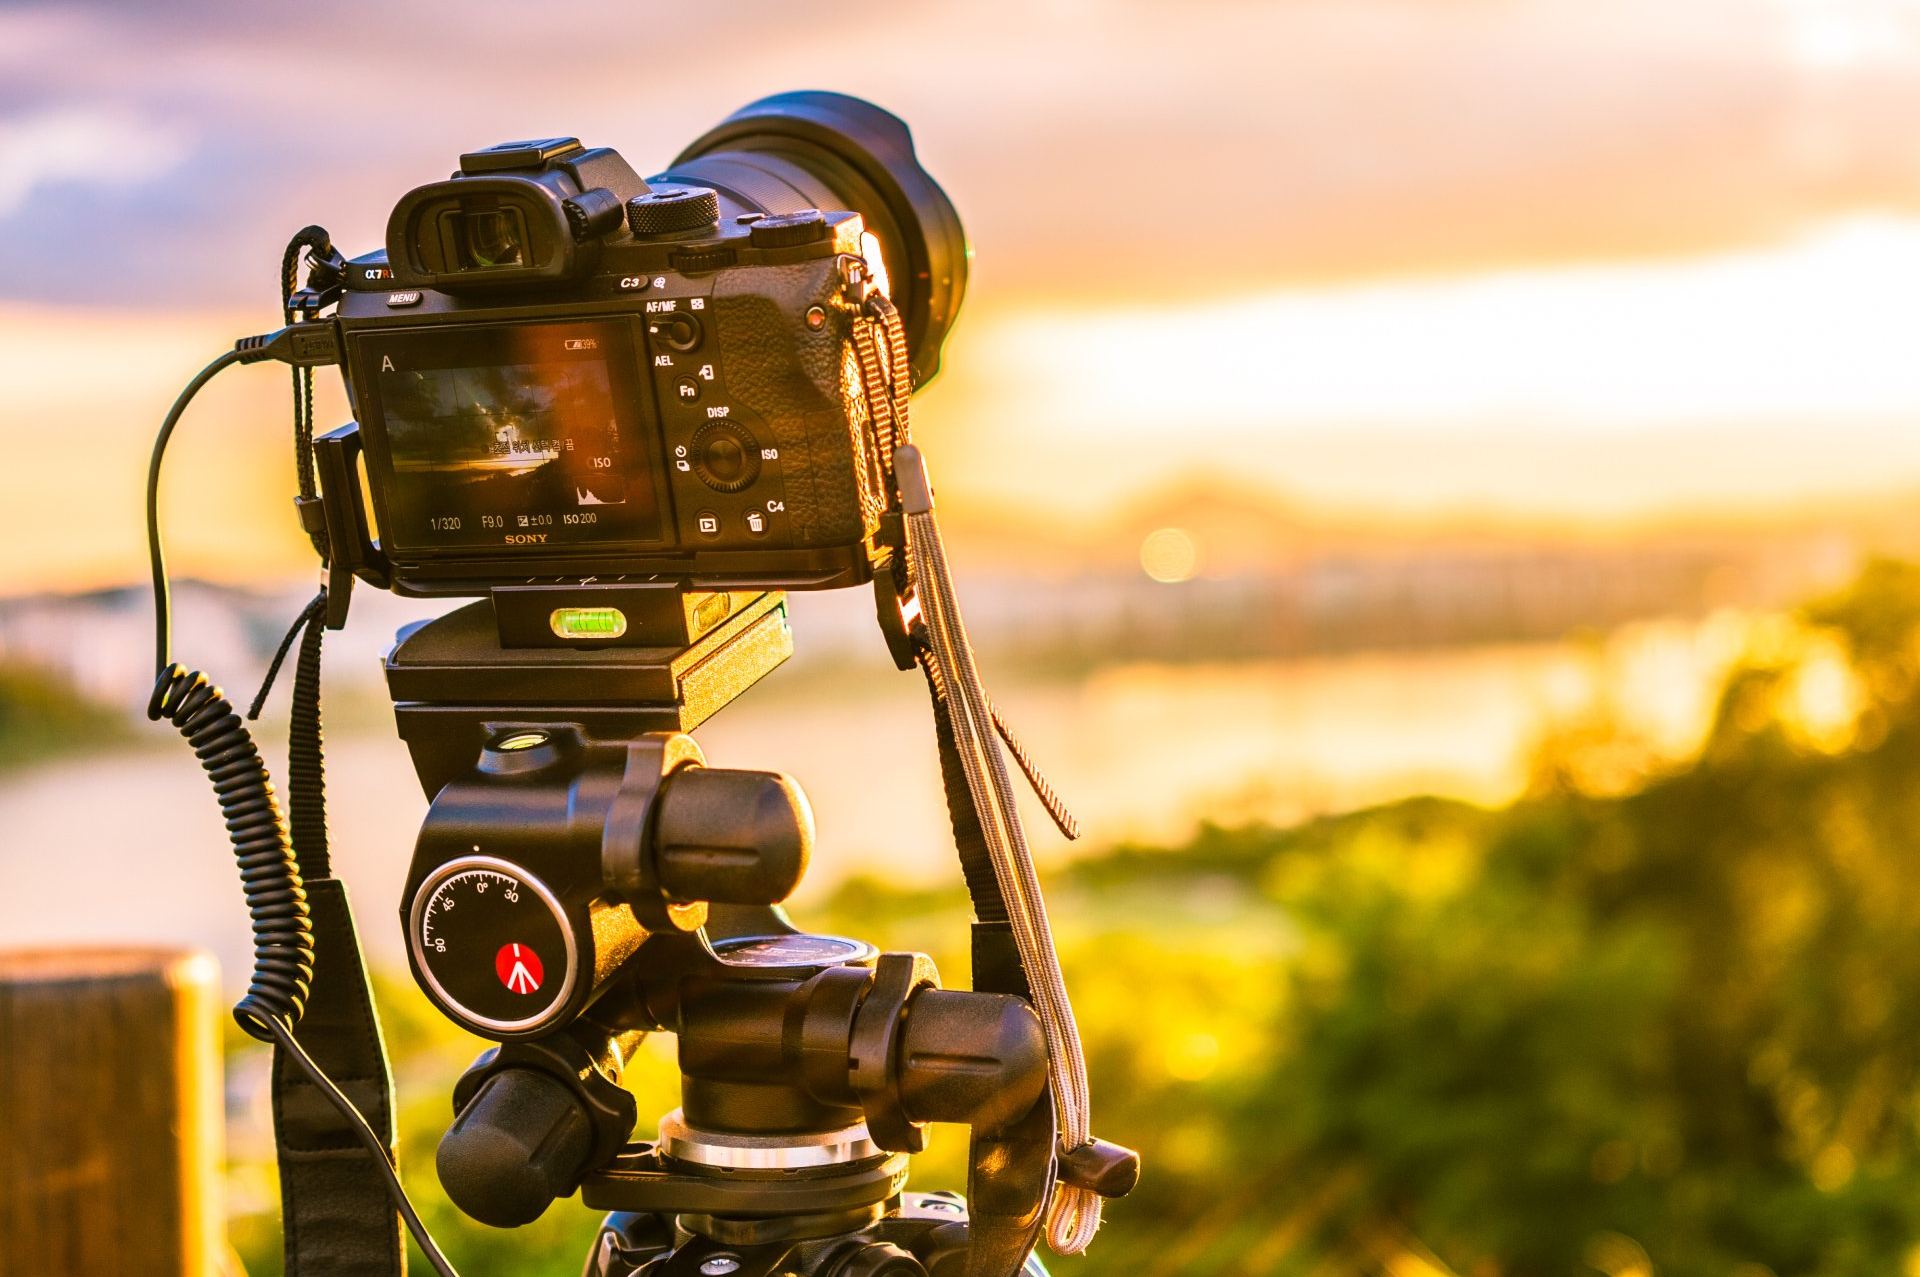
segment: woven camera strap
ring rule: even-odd
[[[988,813],[978,731],[963,745],[959,715],[975,728],[983,716],[1003,741],[1054,821],[1070,840],[1080,832],[1072,817],[978,685],[968,650],[954,669],[953,644],[967,648],[931,509],[903,508],[895,454],[911,443],[908,414],[911,385],[903,323],[888,298],[876,292],[865,297],[865,317],[854,324],[854,347],[862,370],[873,486],[890,500],[876,518],[893,555],[888,565],[898,597],[928,604],[930,591],[940,591],[946,606],[906,623],[931,699],[945,796],[957,852],[973,909],[972,942],[973,985],[976,990],[1011,994],[1036,1003],[1031,977],[1032,955],[1023,956],[1020,930],[1002,876],[1010,871],[1004,861],[997,863],[987,825],[996,819],[1003,843],[1011,804],[1003,788],[999,807]],[[1051,996],[1041,1015],[1049,1030],[1049,1057],[1055,1077],[1026,1116],[999,1131],[974,1131],[969,1182],[969,1277],[1003,1277],[1019,1269],[1049,1218],[1049,1205],[1069,1207],[1054,1238],[1056,1250],[1082,1250],[1098,1221],[1097,1201],[1069,1187],[1065,1203],[1056,1201],[1056,1102],[1061,1073],[1076,1096],[1076,1118],[1084,1125],[1085,1070],[1049,943],[1043,974]],[[1046,926],[1036,881],[1018,903],[1028,936]]]
[[[360,1110],[392,1156],[395,1138],[392,1082],[345,884],[332,876],[325,818],[324,765],[319,689],[324,590],[290,628],[251,712],[255,717],[290,646],[298,636],[289,749],[289,835],[304,881],[313,932],[314,968],[299,1032],[300,1044]],[[292,1277],[404,1277],[405,1255],[400,1222],[380,1172],[339,1111],[280,1048],[275,1049],[271,1086],[283,1212],[285,1271]]]

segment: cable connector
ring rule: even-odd
[[[255,363],[272,358],[296,367],[310,367],[340,363],[340,345],[337,331],[331,322],[293,324],[274,333],[246,337],[236,341],[235,348],[241,363]]]

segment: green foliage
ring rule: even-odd
[[[1152,1209],[1121,1203],[1090,1268],[1150,1245],[1175,1254],[1148,1268],[1170,1272],[1370,1272],[1397,1265],[1467,1273],[1843,1274],[1903,1272],[1920,1233],[1920,749],[1920,569],[1882,562],[1844,594],[1814,606],[1733,672],[1698,760],[1620,797],[1591,797],[1569,780],[1592,771],[1577,758],[1543,759],[1543,791],[1503,813],[1419,801],[1280,833],[1204,834],[1189,852],[1128,853],[1079,872],[1086,883],[1154,873],[1171,889],[1185,864],[1254,884],[1299,938],[1254,977],[1273,981],[1262,1016],[1245,1026],[1263,1045],[1210,1103],[1167,1103],[1161,1130],[1146,1142]],[[1193,1167],[1155,1147],[1201,1130],[1219,1158]],[[1098,992],[1112,975],[1094,966],[1079,971],[1077,988]],[[1840,714],[1807,689],[1838,685]],[[1139,1097],[1105,1083],[1099,1093],[1130,1107]],[[1845,657],[1839,685],[1824,667],[1836,647]],[[1268,1189],[1222,1212],[1248,1183]]]
[[[125,726],[119,716],[86,700],[67,680],[53,671],[32,666],[0,666],[0,767],[28,764],[69,750],[94,746],[126,736]]]

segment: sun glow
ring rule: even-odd
[[[998,325],[989,359],[1054,426],[1102,433],[1163,431],[1169,422],[1211,420],[1230,429],[1397,425],[1447,431],[1462,423],[1514,422],[1533,428],[1620,428],[1920,413],[1920,361],[1911,357],[1912,334],[1920,330],[1920,221],[1852,219],[1770,250],[1675,261],[1540,270],[1387,285],[1291,291],[1185,307],[1036,312]],[[1168,338],[1176,330],[1191,358],[1171,356]]]

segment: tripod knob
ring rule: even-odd
[[[812,814],[805,795],[794,781],[781,774],[688,765],[675,770],[657,801],[658,812],[653,832],[654,873],[671,900],[771,906],[785,900],[800,883],[810,859],[814,834]]]
[[[927,1270],[912,1254],[891,1243],[877,1242],[851,1246],[833,1258],[823,1273],[823,1277],[926,1277]]]
[[[1047,1079],[1047,1045],[1038,1017],[1024,1000],[1010,995],[926,988],[912,995],[896,1066],[899,1104],[914,1121],[964,1122],[983,1129],[997,1129],[1024,1115],[1039,1097]]]
[[[594,1143],[594,1127],[573,1091],[557,1079],[536,1069],[508,1068],[491,1075],[462,1110],[439,1144],[435,1164],[448,1197],[468,1216],[494,1227],[518,1227],[537,1219],[554,1199],[573,1190]]]

